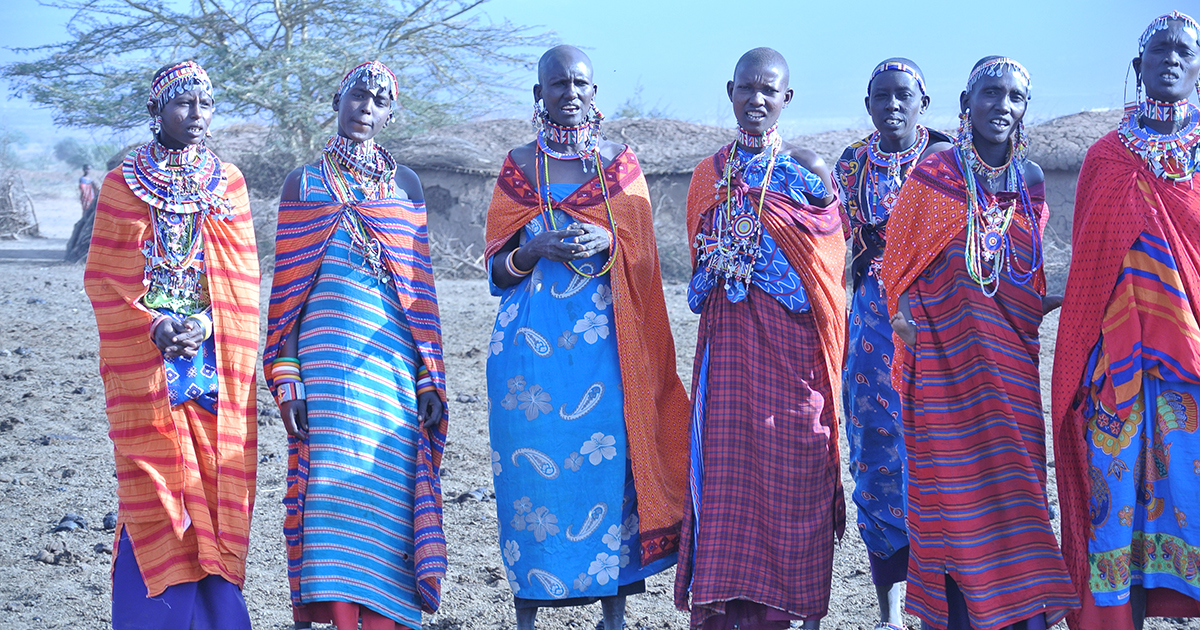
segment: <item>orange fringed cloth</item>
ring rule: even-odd
[[[628,147],[602,172],[617,227],[615,261],[610,270],[627,434],[638,501],[643,565],[678,551],[681,521],[689,505],[687,482],[689,463],[689,400],[676,371],[674,343],[666,311],[648,189],[636,156]],[[509,155],[504,162],[487,212],[486,255],[491,258],[523,226],[544,211],[540,196]],[[599,178],[594,178],[556,206],[580,221],[605,227],[610,224]]]
[[[1153,176],[1143,162],[1127,150],[1114,130],[1089,148],[1078,179],[1072,236],[1072,258],[1059,324],[1053,374],[1052,397],[1053,430],[1059,496],[1062,509],[1062,549],[1071,577],[1082,597],[1083,608],[1067,616],[1072,630],[1103,628],[1111,630],[1132,630],[1129,606],[1097,608],[1089,590],[1088,544],[1091,528],[1089,505],[1092,490],[1088,470],[1090,456],[1085,434],[1087,421],[1075,404],[1085,396],[1084,373],[1090,354],[1101,335],[1101,325],[1129,250],[1142,233],[1149,232],[1168,243],[1188,297],[1200,296],[1200,191],[1191,183],[1173,184]],[[1147,590],[1147,616],[1176,617],[1200,617],[1200,603],[1172,589]],[[1179,327],[1151,327],[1141,332],[1164,335],[1153,347],[1179,347],[1189,341],[1181,338]],[[1115,340],[1128,348],[1139,340]],[[1200,317],[1197,304],[1192,301],[1193,317]]]
[[[888,317],[898,312],[899,299],[925,270],[965,228],[967,212],[966,187],[955,157],[956,148],[951,148],[928,157],[915,168],[907,180],[889,220],[888,241],[881,274],[887,296]],[[893,333],[896,350],[892,363],[892,385],[898,391],[903,391],[902,367],[911,357],[910,349]],[[1044,184],[1039,183],[1028,188],[1042,234],[1050,216],[1045,202]],[[1044,271],[1039,269],[1031,281],[1033,290],[1044,295],[1046,288]],[[1025,225],[1024,212],[1018,211],[1013,220]]]
[[[255,368],[259,335],[259,269],[253,228],[244,178],[237,168],[227,163],[222,165],[227,184],[225,195],[233,207],[231,218],[208,217],[203,224],[204,254],[211,301],[219,385],[217,415],[211,415],[190,400],[174,408],[169,405],[163,356],[149,336],[153,315],[139,303],[146,291],[143,244],[153,237],[149,206],[130,191],[119,167],[107,174],[98,202],[83,284],[95,310],[100,340],[100,362],[117,470],[119,507],[116,540],[126,529],[150,597],[160,595],[168,586],[199,580],[213,573],[237,585],[243,585],[255,488],[257,438]]]
[[[824,358],[832,389],[831,401],[841,401],[841,379],[846,343],[846,299],[844,279],[846,250],[840,215],[842,203],[837,199],[827,206],[800,205],[786,195],[769,190],[765,194],[761,220],[784,253],[786,259],[801,278],[812,305],[821,340]],[[719,188],[726,158],[733,145],[728,145],[713,156],[704,160],[694,169],[687,202],[687,223],[689,243],[693,243],[701,227],[702,218],[725,200],[724,188]],[[829,441],[835,469],[839,464],[837,424]],[[748,193],[753,200],[759,196],[761,189],[756,187]],[[692,267],[696,267],[696,250],[692,246]]]

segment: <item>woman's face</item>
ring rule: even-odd
[[[583,59],[566,58],[549,64],[535,89],[535,99],[540,98],[551,120],[557,125],[570,128],[582,125],[589,119],[591,108],[596,92],[596,86],[593,82],[591,65]]]
[[[1165,29],[1157,31],[1149,40],[1141,56],[1132,61],[1148,97],[1165,102],[1175,102],[1187,99],[1196,88],[1200,72],[1200,45],[1197,31],[1187,23],[1179,20],[1170,20]]]
[[[1026,111],[1029,94],[1028,86],[1024,79],[1010,70],[1006,70],[999,77],[985,74],[978,79],[969,93],[965,91],[960,98],[960,103],[964,108],[968,108],[972,127],[972,136],[976,143],[982,142],[996,145],[1008,143]]]
[[[333,104],[338,113],[338,134],[360,144],[371,139],[381,131],[392,115],[392,97],[389,89],[379,87],[373,91],[368,87],[366,80],[362,79],[346,90],[344,94],[335,95]]]
[[[866,107],[875,127],[881,134],[896,139],[907,137],[915,132],[920,114],[924,112],[929,103],[929,97],[922,94],[920,87],[915,78],[907,73],[897,70],[889,70],[879,74],[870,82],[868,95],[866,99]]]
[[[161,116],[161,127],[159,133],[159,142],[170,148],[183,148],[187,146],[200,144],[204,141],[212,119],[214,108],[213,98],[200,88],[196,88],[177,95],[158,109],[155,104],[150,104],[151,114]]]

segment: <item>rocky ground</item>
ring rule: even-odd
[[[0,628],[109,628],[109,575],[113,533],[104,526],[105,514],[116,510],[114,471],[97,363],[97,335],[89,303],[82,289],[82,267],[59,264],[62,240],[0,242],[0,458]],[[425,628],[448,630],[512,628],[515,621],[497,542],[488,445],[484,370],[487,338],[497,305],[482,281],[453,280],[439,282],[451,409],[451,428],[444,462],[445,520],[450,559],[441,612],[426,618]],[[291,628],[281,528],[286,451],[284,430],[265,387],[259,384],[260,469],[245,593],[255,629]],[[877,610],[864,548],[853,528],[854,508],[850,503],[850,530],[836,551],[830,614],[821,627],[847,630],[872,629]],[[688,619],[671,605],[673,570],[649,581],[647,593],[629,600],[628,627],[686,629]],[[686,307],[683,286],[664,288],[676,341],[680,377],[689,384],[697,319]],[[600,619],[599,604],[583,608],[542,611],[538,628],[591,628]],[[41,217],[51,237],[66,238],[79,209],[69,204],[72,180],[59,178],[57,215]],[[1047,378],[1057,320],[1053,315],[1043,326],[1043,361]],[[1146,627],[1161,630],[1200,627],[1193,621],[1152,620]],[[67,513],[81,516],[73,529],[53,532]],[[919,622],[909,617],[909,628],[919,628]],[[1051,481],[1051,503],[1058,503]],[[848,493],[853,482],[843,474]],[[1048,400],[1048,378],[1043,381]]]

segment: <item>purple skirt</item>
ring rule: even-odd
[[[150,598],[141,574],[127,533],[122,532],[113,569],[112,602],[112,630],[174,630],[185,627],[195,630],[251,630],[249,615],[242,592],[237,586],[220,576],[210,575],[198,581],[169,586],[159,597]]]

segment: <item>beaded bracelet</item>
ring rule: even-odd
[[[431,377],[429,372],[425,366],[421,365],[417,370],[416,385],[416,393],[419,395],[428,392],[436,392],[437,388]]]
[[[201,327],[204,332],[204,340],[208,339],[212,336],[213,330],[213,324],[211,319],[205,312],[200,312],[189,316],[185,322],[188,320],[193,320]]]
[[[292,382],[276,383],[276,397],[277,403],[281,406],[286,402],[301,400],[306,400],[306,394],[304,385],[301,381]]]
[[[160,324],[164,321],[168,319],[172,319],[170,315],[164,314],[160,314],[154,318],[150,326],[150,337],[153,342],[155,333],[155,332]]]
[[[518,248],[510,252],[505,259],[505,268],[513,277],[520,278],[528,276],[534,270],[523,271],[518,268],[513,259]]]
[[[288,357],[281,357],[272,362],[271,367],[271,379],[274,381],[301,381],[301,375],[299,359]]]

